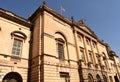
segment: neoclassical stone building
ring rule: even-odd
[[[70,20],[64,17],[52,9],[47,6],[45,2],[44,2],[42,6],[41,6],[27,19],[20,17],[9,11],[2,9],[0,9],[0,82],[119,82],[120,80],[120,66],[119,59],[115,52],[111,50],[108,44],[103,41],[100,40],[95,34],[84,22],[84,20],[80,20],[79,22],[75,22],[73,17],[72,16]]]

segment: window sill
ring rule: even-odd
[[[65,62],[65,59],[59,59],[60,62]]]
[[[11,56],[11,60],[14,61],[21,61],[21,58],[18,56]]]

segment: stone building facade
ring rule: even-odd
[[[83,19],[78,22],[75,22],[73,17],[72,16],[70,20],[64,17],[52,9],[47,6],[45,2],[44,3],[44,4],[37,9],[28,19],[24,19],[16,15],[9,11],[3,10],[5,9],[0,9],[0,64],[0,82],[10,82],[8,81],[15,82],[119,82],[120,78],[120,68],[119,59],[115,52],[111,50],[108,44],[103,41],[99,40],[99,39],[89,27],[85,24]]]
[[[14,14],[13,13],[3,9],[0,9],[0,82],[16,82],[15,79],[20,81],[21,82],[27,82],[28,72],[29,49],[30,34],[30,30],[31,24],[26,20]]]

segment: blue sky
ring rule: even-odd
[[[96,34],[101,40],[103,40],[108,43],[111,47],[118,55],[120,57],[120,23],[120,0],[45,0],[47,1],[47,5],[59,13],[60,13],[60,6],[62,5],[66,11],[61,14],[70,20],[71,16],[74,16],[75,21],[77,22],[81,19],[84,18],[86,23]],[[0,0],[0,7],[4,9],[8,10],[24,18],[28,18],[40,5],[42,5],[43,0]]]

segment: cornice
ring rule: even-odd
[[[98,39],[98,42],[107,47],[110,46],[102,40]]]
[[[8,20],[10,20],[17,23],[25,26],[29,28],[31,27],[31,23],[25,19],[9,11],[5,10],[1,8],[0,9],[0,17],[2,17]]]
[[[118,57],[116,53],[112,50],[109,51],[109,56],[111,56],[114,57],[112,56]]]
[[[30,20],[35,19],[33,18],[39,14],[41,14],[45,11],[51,14],[55,17],[70,25],[72,25],[72,24],[71,20],[70,20],[66,18],[60,14],[58,13],[54,10],[45,5],[41,6],[31,15],[32,16],[27,19]]]

